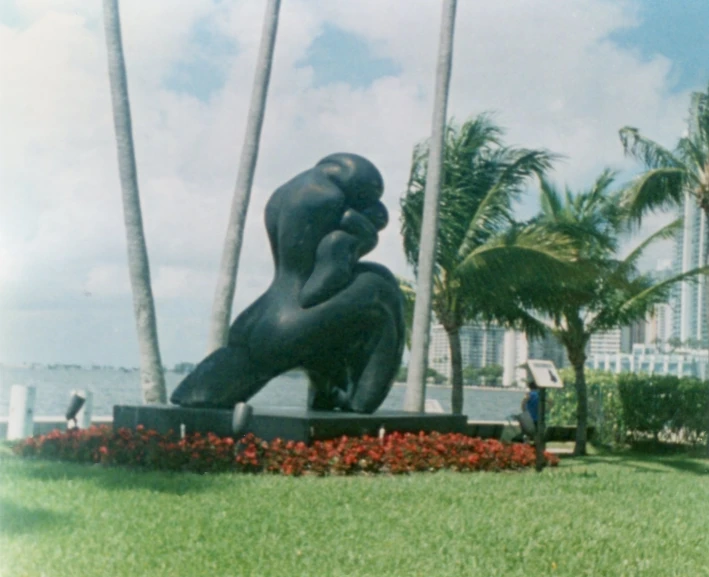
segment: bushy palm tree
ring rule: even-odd
[[[683,202],[693,203],[703,212],[706,222],[709,223],[709,85],[706,92],[696,92],[692,94],[688,121],[687,132],[677,143],[674,150],[668,150],[657,143],[641,135],[638,129],[631,127],[625,127],[620,130],[620,138],[626,153],[644,164],[646,172],[637,178],[629,189],[625,200],[637,223],[648,212],[681,206]],[[705,229],[703,264],[709,266],[709,225]],[[704,281],[704,302],[709,304],[709,283]]]
[[[671,285],[701,273],[705,269],[697,269],[657,282],[648,274],[641,274],[637,268],[638,260],[646,249],[657,241],[673,236],[681,225],[681,220],[673,222],[644,240],[624,258],[619,258],[619,241],[628,229],[632,214],[621,203],[624,193],[609,191],[615,176],[609,171],[604,171],[589,189],[574,195],[568,188],[563,195],[547,180],[541,179],[541,212],[532,222],[548,229],[550,233],[560,233],[571,239],[578,252],[578,259],[571,265],[576,271],[568,277],[549,278],[538,290],[553,295],[553,299],[543,303],[551,321],[547,321],[543,316],[536,316],[537,320],[547,325],[564,346],[574,373],[577,396],[577,430],[574,454],[586,455],[588,410],[588,403],[585,376],[586,348],[593,334],[624,326],[634,321],[646,318],[656,304],[666,301]]]
[[[462,412],[463,396],[462,358],[459,330],[464,323],[477,320],[511,322],[527,319],[520,311],[519,305],[533,300],[534,295],[523,290],[527,278],[561,274],[567,260],[573,257],[573,249],[560,235],[534,225],[516,225],[512,218],[512,205],[533,175],[540,175],[550,167],[554,155],[544,151],[510,148],[503,145],[501,129],[486,115],[481,115],[459,126],[451,123],[446,128],[439,207],[440,226],[437,233],[431,309],[447,333],[450,346],[452,369],[452,408],[454,413]],[[417,274],[422,219],[424,215],[424,192],[428,175],[428,142],[415,146],[407,191],[402,199],[402,231],[405,255]],[[528,329],[535,331],[539,328],[533,323]]]

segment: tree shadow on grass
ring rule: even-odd
[[[31,508],[18,505],[6,499],[0,498],[0,534],[11,536],[25,534],[39,530],[47,530],[59,527],[66,526],[70,520],[68,515],[44,509],[36,508]]]
[[[161,493],[179,495],[202,492],[210,489],[214,484],[214,477],[210,475],[199,475],[191,473],[156,471],[149,471],[119,467],[107,467],[99,465],[69,463],[46,460],[22,459],[18,457],[0,458],[0,465],[4,476],[42,481],[76,480],[90,482],[102,489],[111,491],[144,490]]]
[[[696,461],[687,459],[667,459],[662,461],[662,464],[680,471],[692,473],[698,475],[706,476],[709,475],[709,463]]]
[[[579,465],[588,464],[605,464],[633,469],[639,472],[650,473],[667,473],[669,469],[704,476],[709,475],[709,462],[704,462],[682,455],[654,455],[643,452],[633,452],[617,454],[612,453],[595,456],[586,456],[578,459],[575,463]]]

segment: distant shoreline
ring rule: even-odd
[[[107,371],[127,373],[140,371],[138,367],[125,367],[93,365],[83,365],[64,363],[53,363],[49,364],[39,363],[24,363],[20,364],[0,363],[0,369],[19,370],[79,371],[85,371],[89,372],[98,371]],[[508,387],[495,386],[465,385],[462,387],[467,390],[496,391],[513,391],[517,392],[527,390],[523,387],[512,386]],[[294,369],[279,376],[288,378],[305,376],[303,369]],[[453,385],[447,384],[426,383],[426,388],[447,389],[451,389]],[[165,367],[165,373],[186,374],[190,371],[177,371],[172,368]],[[395,381],[393,385],[399,387],[406,386],[406,381]]]
[[[463,385],[463,389],[468,389],[488,391],[515,391],[517,392],[527,390],[523,387],[510,386],[508,387],[496,386],[494,387],[490,386],[470,385]],[[426,383],[427,388],[431,387],[445,389],[451,389],[453,385],[447,384],[440,384]],[[406,386],[407,383],[403,381],[395,381],[394,386]]]

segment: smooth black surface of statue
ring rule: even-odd
[[[311,382],[308,404],[310,409],[372,413],[386,398],[401,362],[405,338],[403,298],[395,278],[385,266],[358,260],[376,246],[379,232],[387,225],[388,212],[380,200],[384,184],[379,172],[371,162],[357,155],[341,153],[328,156],[311,169],[295,177],[274,192],[265,208],[265,222],[275,264],[275,276],[267,291],[237,317],[230,329],[228,344],[208,356],[180,384],[171,396],[171,402],[186,407],[233,408],[236,403],[247,401],[275,376],[296,368],[305,369]]]

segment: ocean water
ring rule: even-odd
[[[12,384],[33,385],[36,389],[35,416],[63,416],[73,389],[85,389],[93,392],[93,416],[111,416],[115,404],[142,404],[139,371],[122,369],[38,368],[0,366],[0,418],[8,415],[10,390]],[[510,415],[519,411],[524,391],[516,389],[466,387],[464,391],[464,412],[470,420],[507,420]],[[292,372],[280,376],[268,383],[249,403],[256,407],[304,407],[306,403],[308,383],[306,378],[301,372]],[[427,399],[437,400],[445,412],[450,412],[451,387],[447,386],[428,385],[426,395]],[[406,386],[402,383],[394,385],[383,405],[383,409],[402,410]],[[170,371],[165,374],[168,394],[176,387],[184,376]]]

